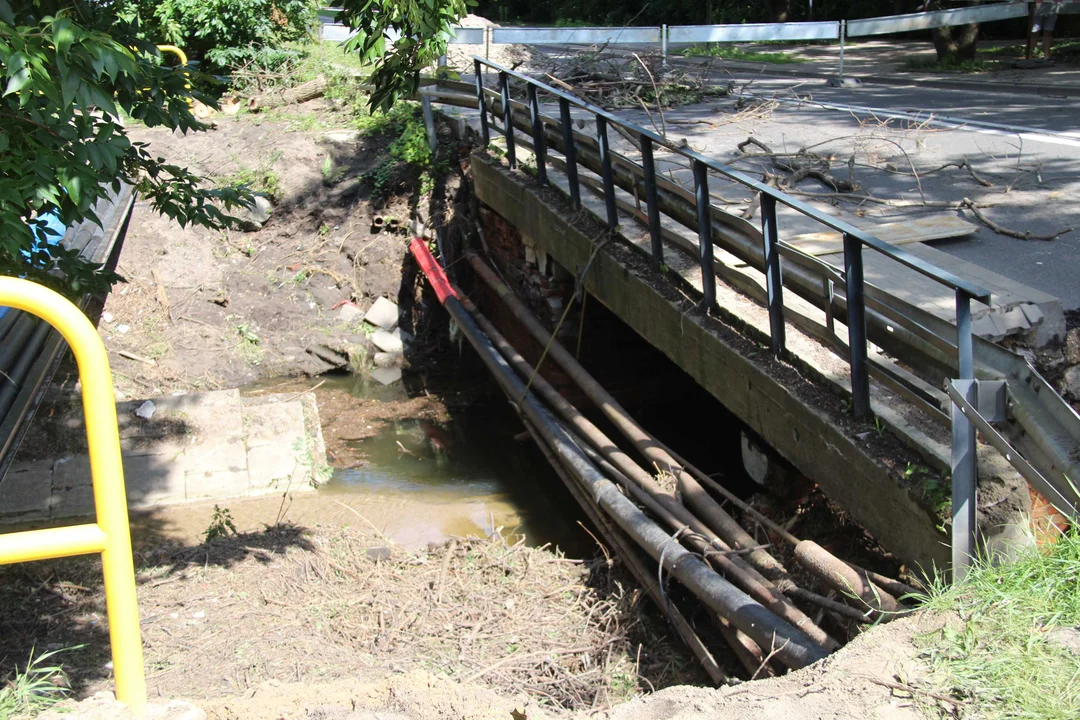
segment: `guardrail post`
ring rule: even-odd
[[[703,287],[703,303],[707,312],[715,306],[716,300],[716,279],[714,267],[714,259],[711,222],[711,206],[708,182],[708,168],[701,160],[694,160],[693,167],[697,213],[701,270]]]
[[[661,40],[662,62],[663,67],[667,67],[668,61],[667,62],[668,40],[668,27],[665,23],[661,28]]]
[[[864,278],[861,240],[845,232],[844,241],[847,316],[850,358],[850,372],[852,388],[854,418],[860,420],[869,420],[871,415],[867,353],[864,296]]]
[[[653,269],[659,271],[663,262],[663,246],[655,174],[655,166],[652,140],[642,132],[639,136],[641,147],[641,152],[647,207],[647,212],[651,241],[651,253]]]
[[[612,230],[618,226],[618,220],[611,159],[606,119],[598,114],[596,118],[597,128],[597,136],[602,163],[602,174],[604,197],[606,205],[608,225]]]
[[[781,263],[778,239],[776,204],[775,197],[761,191],[760,197],[766,278],[768,307],[770,319],[771,347],[773,353],[777,358],[781,358],[786,346]]]
[[[960,407],[954,402],[951,407],[952,441],[952,568],[954,581],[962,580],[970,567],[975,549],[977,521],[977,462],[976,433],[973,424]],[[959,381],[953,385],[972,406],[977,408],[977,385],[974,380],[973,363],[973,351],[970,308],[970,296],[961,289],[956,289],[956,307],[957,339]]]
[[[530,84],[527,87],[527,95],[529,104],[534,154],[536,158],[538,180],[543,183],[547,183],[546,164],[546,141],[542,119],[540,114],[537,89],[534,85]]]
[[[509,165],[512,169],[516,167],[516,162],[515,145],[513,131],[513,111],[510,98],[509,87],[509,75],[504,71],[500,71],[499,75],[500,79],[500,88],[503,113],[504,133],[506,140],[506,149]]]
[[[490,133],[488,124],[486,99],[484,90],[482,65],[479,59],[475,59],[474,64],[475,81],[478,103],[478,107],[480,112],[481,134],[484,149],[486,149],[490,143]]]
[[[842,83],[844,76],[844,61],[845,49],[846,27],[846,20],[840,20],[840,51],[839,74],[839,79]]]
[[[421,93],[422,112],[426,131],[428,138],[429,147],[433,154],[436,152],[438,145],[438,138],[435,126],[432,103],[431,97],[425,93]]]
[[[566,163],[566,173],[568,180],[571,204],[574,209],[580,209],[581,205],[576,155],[576,149],[569,102],[566,98],[559,98],[561,128],[563,141],[563,153]]]

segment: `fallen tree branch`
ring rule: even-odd
[[[961,208],[969,209],[976,218],[990,229],[999,234],[1023,240],[1052,241],[1065,234],[1072,232],[1074,228],[1070,227],[1055,233],[1040,235],[1035,235],[1028,231],[1023,232],[1007,228],[991,220],[981,213],[975,203],[966,198],[961,203]]]

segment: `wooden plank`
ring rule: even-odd
[[[977,226],[953,215],[942,214],[899,222],[889,223],[868,227],[863,229],[883,241],[896,245],[961,237],[977,232]],[[841,234],[835,231],[800,234],[784,240],[806,254],[817,256],[843,253],[843,242]]]

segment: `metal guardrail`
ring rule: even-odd
[[[26,280],[0,277],[0,304],[37,315],[60,332],[71,347],[79,368],[97,521],[89,524],[0,534],[0,565],[97,553],[101,554],[117,698],[129,706],[137,717],[145,710],[146,692],[133,560],[114,394],[106,349],[96,329],[80,309],[54,291]]]
[[[667,43],[749,42],[793,40],[836,40],[840,38],[840,22],[826,22],[776,23],[678,26],[667,26]]]
[[[582,44],[586,45],[601,44],[661,44],[663,28],[659,27],[590,27],[550,28],[506,27],[492,27],[491,34],[493,44],[563,45]]]
[[[503,114],[501,132],[506,137],[507,156],[512,166],[516,165],[513,116],[514,110],[510,95],[510,78],[525,83],[538,178],[546,182],[546,140],[538,93],[557,99],[560,111],[564,151],[572,204],[581,205],[574,135],[570,121],[570,106],[588,111],[596,119],[598,147],[602,165],[602,189],[609,227],[617,227],[618,219],[608,127],[613,124],[640,140],[654,266],[662,262],[663,250],[653,155],[654,146],[662,147],[689,160],[693,167],[704,303],[709,309],[715,305],[716,291],[712,233],[712,216],[708,185],[710,171],[757,192],[761,200],[763,247],[772,348],[777,357],[785,352],[783,288],[776,208],[779,203],[843,234],[848,335],[854,416],[865,420],[871,417],[862,250],[866,246],[954,290],[956,302],[958,363],[960,379],[973,378],[970,301],[989,303],[991,293],[810,205],[711,158],[684,147],[575,96],[520,73],[474,56],[476,97],[481,110],[481,132],[485,145],[490,142],[487,91],[483,84],[483,67],[487,67],[499,73],[499,92]]]

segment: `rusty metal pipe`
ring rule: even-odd
[[[684,548],[639,509],[593,466],[585,455],[504,360],[462,305],[422,240],[414,239],[409,245],[420,266],[433,285],[437,295],[501,386],[530,420],[555,453],[610,518],[656,561],[711,610],[727,618],[760,646],[780,645],[775,653],[778,660],[793,669],[804,667],[827,656],[826,652],[805,633],[778,617],[716,573],[702,560]]]
[[[783,593],[737,556],[726,554],[731,548],[721,541],[689,511],[661,489],[654,479],[627,456],[598,428],[586,418],[541,376],[532,367],[470,300],[462,296],[462,304],[510,365],[524,378],[530,381],[530,387],[554,409],[570,426],[567,430],[594,464],[610,478],[622,485],[640,502],[674,531],[689,529],[695,533],[682,539],[686,543],[748,594],[776,614],[801,629],[825,650],[833,651],[840,645],[785,597]],[[607,461],[618,463],[618,469]]]
[[[701,486],[698,482],[677,463],[619,404],[553,337],[479,256],[468,251],[465,256],[480,278],[493,289],[509,310],[541,344],[547,346],[549,355],[613,423],[643,457],[663,470],[669,471],[676,477],[683,500],[717,535],[735,548],[746,549],[755,547],[757,543]],[[762,550],[752,550],[746,554],[746,560],[766,577],[775,578],[785,574],[783,567],[777,560]]]

